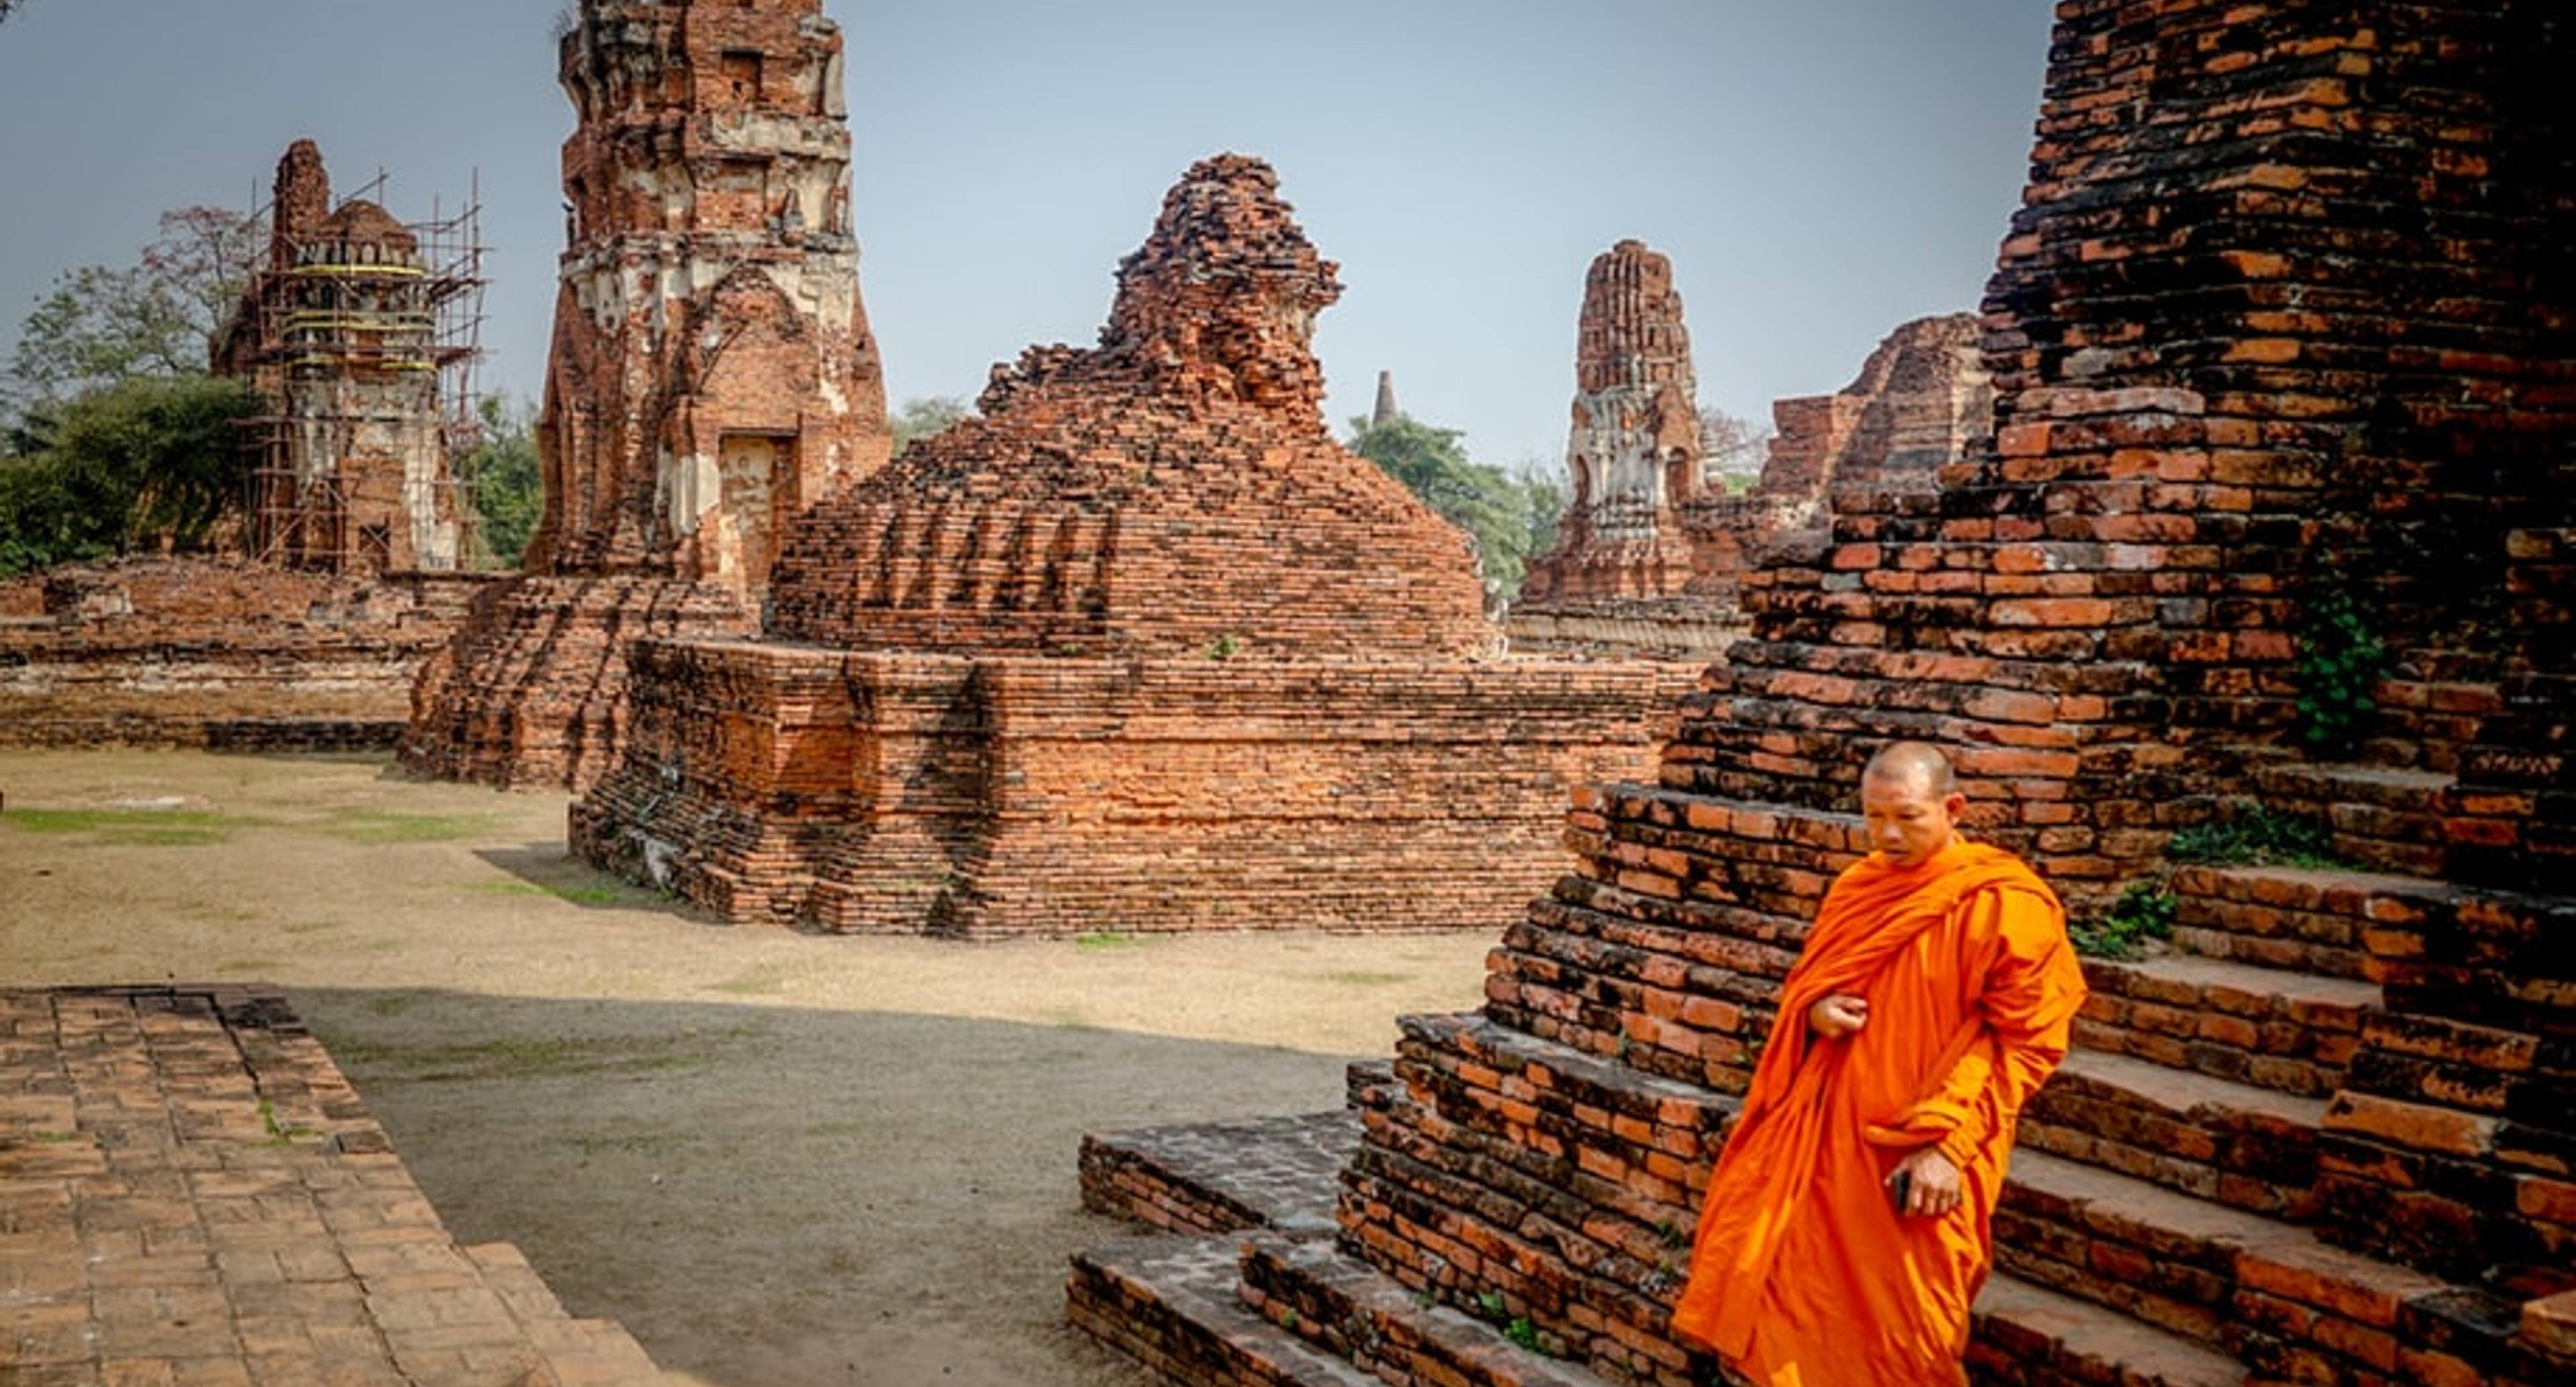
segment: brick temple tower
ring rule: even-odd
[[[1527,592],[1534,599],[1663,596],[1679,593],[1692,574],[1690,547],[1683,534],[1680,509],[1698,493],[1702,455],[1689,341],[1669,259],[1630,238],[1595,259],[1589,272],[1579,324],[1577,380],[1567,458],[1573,489],[1558,548],[1531,567]]]
[[[753,593],[763,588],[784,522],[837,481],[875,470],[889,455],[880,365],[861,302],[850,208],[850,141],[842,92],[843,38],[816,0],[734,0],[700,3],[588,0],[560,47],[561,80],[579,116],[562,154],[569,227],[540,435],[546,505],[527,560],[531,572],[667,571]]]
[[[559,42],[560,76],[578,117],[563,156],[568,232],[538,444],[545,505],[519,580],[486,596],[449,651],[423,668],[401,756],[417,772],[503,785],[585,784],[615,761],[625,731],[628,645],[640,638],[751,635],[787,523],[837,484],[878,470],[891,453],[879,361],[861,303],[851,201],[841,33],[812,0],[587,0]]]
[[[451,464],[467,394],[481,287],[472,205],[458,218],[407,227],[373,201],[355,197],[335,205],[321,153],[311,140],[297,140],[279,161],[267,253],[211,347],[212,370],[248,381],[271,406],[250,428],[254,493],[247,538],[256,557],[292,566],[344,572],[456,569],[466,548],[472,506],[461,498]]]

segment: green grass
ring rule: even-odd
[[[133,810],[19,809],[0,814],[0,823],[20,831],[39,834],[86,835],[104,846],[199,846],[227,842],[231,831],[250,822],[209,811],[173,810]]]
[[[336,816],[317,827],[324,834],[354,843],[374,845],[379,844],[445,842],[482,836],[492,830],[496,821],[492,814],[403,814],[364,810]]]
[[[1395,984],[1406,981],[1410,975],[1398,972],[1362,970],[1344,970],[1327,972],[1320,975],[1325,981],[1354,986],[1375,986]]]
[[[1153,942],[1147,937],[1139,934],[1107,931],[1092,931],[1075,935],[1073,941],[1076,950],[1087,952],[1098,952],[1143,946]]]
[[[790,971],[783,964],[764,964],[749,968],[728,979],[706,985],[704,990],[728,995],[747,996],[775,995],[784,991],[791,976]]]

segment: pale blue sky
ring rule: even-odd
[[[1465,430],[1478,458],[1503,464],[1562,455],[1582,279],[1591,256],[1630,235],[1672,255],[1689,314],[1703,402],[1767,419],[1770,399],[1844,385],[1885,330],[1908,317],[1975,307],[2025,174],[2050,22],[2045,0],[1109,0],[984,0],[979,4],[825,0],[846,31],[863,287],[894,397],[977,393],[991,364],[1036,341],[1089,342],[1105,314],[1115,261],[1142,240],[1164,190],[1193,159],[1225,148],[1264,155],[1348,290],[1318,331],[1336,419],[1366,410],[1382,367],[1415,417]],[[396,215],[425,217],[434,193],[454,204],[479,168],[492,279],[486,382],[533,394],[542,369],[561,233],[557,153],[572,116],[554,81],[548,0],[28,0],[0,39],[0,348],[56,272],[80,262],[130,260],[167,206],[252,203],[290,140],[314,137],[343,189],[385,170]]]

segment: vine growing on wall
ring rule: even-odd
[[[2310,584],[2296,639],[2297,656],[2293,675],[2297,690],[2294,727],[2301,744],[2313,753],[2331,757],[2348,754],[2361,744],[2376,706],[2374,690],[2390,665],[2390,653],[2371,610],[2365,606],[2351,582],[2339,573],[2329,572]]]

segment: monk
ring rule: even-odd
[[[1925,743],[1898,742],[1877,753],[1862,775],[1861,804],[1872,852],[1833,883],[1783,988],[1779,1013],[1709,1187],[1675,1324],[1756,1387],[1963,1387],[1969,1312],[1991,1264],[1990,1219],[2000,1193],[2019,1109],[2061,1061],[2086,990],[2055,894],[2013,854],[1960,837],[1957,823],[1966,806],[1946,757]]]

